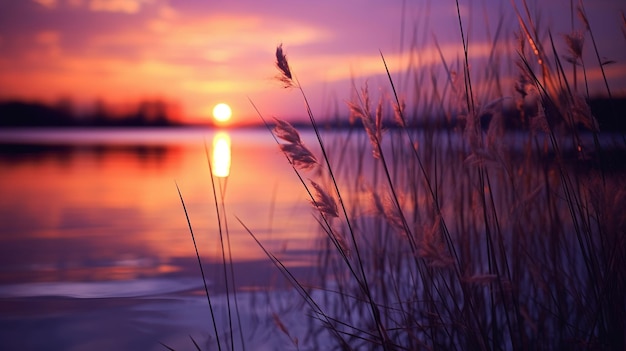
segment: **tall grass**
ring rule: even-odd
[[[552,33],[542,36],[525,3],[522,10],[515,8],[519,29],[517,46],[507,59],[515,61],[517,81],[507,89],[496,51],[501,35],[501,22],[492,37],[493,49],[483,76],[469,64],[470,46],[459,9],[458,20],[464,58],[450,65],[441,52],[444,83],[440,84],[435,73],[406,69],[411,75],[401,79],[424,84],[431,73],[432,90],[417,95],[410,111],[405,101],[412,99],[391,76],[383,52],[380,63],[387,71],[390,93],[376,99],[365,84],[346,105],[355,127],[362,126],[365,133],[349,132],[326,138],[310,108],[304,89],[293,73],[281,44],[275,51],[280,80],[287,88],[300,90],[317,144],[309,150],[294,127],[280,118],[270,123],[261,116],[311,199],[321,231],[319,265],[322,284],[311,287],[299,281],[245,224],[245,218],[238,221],[297,290],[317,323],[309,331],[308,345],[312,348],[411,350],[626,350],[626,214],[626,183],[620,170],[610,170],[604,133],[588,106],[589,92],[579,93],[576,73],[567,75]],[[600,57],[582,4],[576,9],[585,31],[564,37],[575,73],[579,70],[587,87],[587,66],[582,61],[582,35],[591,36],[596,57]],[[612,96],[603,68],[606,63],[599,61],[608,96]],[[289,327],[277,322],[278,327],[289,336]],[[440,117],[424,121],[424,116]],[[613,145],[624,151],[626,145]]]
[[[325,326],[333,329],[337,347],[404,349],[624,349],[626,278],[620,267],[625,267],[625,218],[617,204],[624,204],[624,182],[620,176],[604,174],[599,125],[590,111],[587,101],[568,80],[551,34],[547,42],[538,37],[539,30],[526,9],[517,12],[522,40],[516,50],[519,71],[518,96],[499,96],[488,90],[477,96],[468,59],[469,47],[459,10],[459,25],[464,53],[462,83],[448,96],[436,89],[434,95],[442,101],[464,100],[464,106],[457,106],[457,130],[438,131],[413,129],[389,74],[392,100],[380,100],[374,109],[366,86],[347,104],[354,118],[360,120],[373,153],[357,150],[343,158],[354,167],[333,163],[332,156],[362,143],[347,138],[344,145],[326,146],[307,104],[308,112],[323,155],[326,171],[318,183],[326,185],[325,203],[336,199],[343,217],[329,222],[328,212],[317,206],[323,231],[328,235],[320,261],[327,275],[319,289],[323,294]],[[586,78],[578,37],[568,36],[567,41],[574,63],[580,63]],[[299,83],[294,83],[280,46],[282,82],[290,82],[305,95]],[[516,124],[527,128],[521,133],[506,132],[505,125],[511,117],[519,119]],[[588,33],[593,37],[582,6],[577,10]],[[517,110],[505,111],[505,98],[516,102]],[[370,163],[374,171],[369,174],[356,165]],[[395,121],[393,128],[383,131],[384,122]],[[531,108],[521,102],[523,97],[533,102]],[[500,82],[487,81],[480,84],[498,86]],[[448,77],[454,77],[451,68],[445,67]],[[386,117],[383,111],[394,111]],[[497,74],[486,79],[499,79]]]

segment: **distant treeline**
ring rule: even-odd
[[[606,132],[626,132],[626,97],[612,98],[596,98],[592,99],[588,102],[591,113],[597,120],[600,130]],[[411,112],[407,111],[405,116],[407,125],[409,128],[437,130],[463,128],[466,119],[459,116],[419,116],[419,118],[411,118]],[[531,123],[528,117],[536,114],[538,112],[531,109],[525,111],[526,117],[522,116],[518,109],[509,108],[502,111],[504,116],[503,127],[508,130],[525,130],[529,129]],[[359,118],[354,122],[350,122],[347,118],[336,118],[323,123],[322,126],[328,128],[350,128],[363,126]],[[492,112],[483,112],[479,117],[483,128],[488,128],[490,122],[493,116]],[[383,121],[384,128],[395,128],[399,126],[394,120]],[[298,128],[305,128],[311,125],[306,122],[291,123]],[[577,127],[583,130],[590,129],[580,122]]]
[[[123,108],[115,108],[102,101],[97,101],[91,112],[81,113],[76,112],[73,105],[70,101],[61,101],[55,104],[48,104],[40,102],[12,101],[0,102],[0,127],[104,127],[159,126],[174,126],[182,124],[178,118],[175,105],[159,99],[141,101],[134,105]]]
[[[122,127],[141,126],[179,126],[184,124],[180,119],[180,112],[176,105],[159,99],[141,101],[133,106],[127,106],[122,109],[113,107],[101,101],[96,102],[92,112],[80,114],[76,112],[71,101],[61,101],[55,104],[47,104],[39,102],[11,101],[0,102],[0,127],[111,127],[118,126]],[[589,102],[592,113],[597,119],[601,131],[626,131],[626,98],[596,98]],[[461,121],[453,117],[450,119],[445,117],[437,118],[430,118],[408,119],[413,121],[410,126],[416,128],[426,128],[445,129],[457,127]],[[511,111],[510,118],[506,118],[505,125],[506,129],[524,129],[528,127],[528,122],[519,117],[517,112]],[[349,128],[350,124],[347,118],[327,121],[328,127],[338,128]],[[491,117],[490,115],[482,115],[481,119],[486,126]],[[294,123],[297,127],[307,128],[308,123]],[[395,126],[393,122],[387,122],[386,127],[391,128]]]
[[[626,131],[626,97],[623,98],[615,99],[601,98],[590,100],[590,106],[592,113],[596,118],[600,126],[600,131]]]

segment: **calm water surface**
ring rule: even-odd
[[[311,319],[294,303],[300,300],[283,288],[287,285],[237,219],[241,221],[304,282],[314,283],[312,271],[318,256],[319,230],[303,187],[267,130],[216,131],[204,129],[119,129],[111,130],[0,130],[0,350],[163,350],[162,342],[179,350],[194,349],[190,335],[204,345],[213,344],[211,318],[188,225],[176,187],[182,192],[202,258],[219,326],[227,326],[227,303],[219,228],[211,181],[211,168],[214,173],[222,225],[226,247],[230,246],[235,280],[228,284],[237,288],[243,331],[248,345],[268,345],[266,349],[283,349],[289,343],[272,322],[272,314],[277,313],[290,328],[306,328]],[[330,133],[326,146],[336,151],[332,159],[341,187],[348,187],[356,197],[347,201],[359,204],[358,197],[367,195],[353,184],[365,184],[354,179],[371,174],[373,158],[364,156],[363,164],[355,156],[371,153],[366,134],[361,133],[344,144],[346,134]],[[461,139],[444,133],[432,143],[438,152],[463,166],[463,154],[456,155],[462,146]],[[522,150],[524,135],[511,134],[505,139],[509,147]],[[446,184],[455,185],[453,172],[447,172]],[[391,154],[407,151],[392,146],[384,152]],[[305,142],[313,146],[312,134],[304,134]],[[302,177],[321,178],[314,172]],[[297,315],[304,320],[287,320]],[[290,308],[296,313],[283,313]],[[212,161],[210,170],[207,153]]]
[[[215,178],[218,197],[222,194],[226,211],[221,225],[228,228],[236,285],[245,301],[246,291],[280,287],[276,271],[236,218],[240,218],[269,248],[303,276],[315,262],[316,227],[304,190],[267,130],[228,131],[217,139],[218,132],[202,129],[160,129],[148,130],[2,130],[0,136],[0,350],[56,350],[164,349],[159,342],[183,348],[192,346],[187,335],[192,334],[199,340],[210,334],[209,313],[190,234],[176,186],[180,186],[205,266],[210,291],[217,296],[225,293],[218,225],[207,155],[217,149],[225,149],[212,156],[214,172],[230,163],[218,154],[231,152],[229,177]],[[254,324],[260,321],[251,319],[243,322]]]

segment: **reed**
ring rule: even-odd
[[[309,286],[299,280],[241,219],[236,218],[304,301],[312,322],[306,342],[293,336],[278,314],[272,315],[277,328],[288,337],[295,348],[415,350],[620,350],[626,349],[626,273],[622,270],[626,265],[626,185],[623,170],[608,170],[607,137],[590,109],[588,87],[583,94],[578,91],[577,70],[582,69],[582,82],[587,88],[587,67],[583,61],[584,37],[589,34],[596,57],[600,56],[582,3],[576,10],[584,30],[562,36],[568,53],[560,53],[550,31],[544,36],[523,0],[522,9],[514,8],[519,30],[515,48],[503,59],[497,53],[502,27],[502,20],[491,37],[493,47],[483,76],[469,62],[470,45],[458,2],[457,9],[463,59],[449,62],[440,49],[441,67],[428,72],[409,67],[401,80],[422,86],[431,78],[431,90],[410,90],[393,78],[382,51],[381,66],[385,68],[391,93],[373,97],[366,85],[355,89],[354,98],[345,104],[355,125],[329,143],[313,114],[303,88],[288,61],[282,44],[276,48],[277,79],[286,87],[300,91],[317,145],[318,155],[304,143],[297,129],[279,118],[269,122],[257,111],[308,195],[319,225],[319,285]],[[608,96],[613,97],[603,67],[609,63],[598,60]],[[497,68],[506,60],[514,61],[513,72],[500,72]],[[565,74],[562,57],[573,64],[573,75]],[[503,77],[513,73],[518,79],[507,89]],[[623,139],[612,146],[624,153]],[[424,121],[424,116],[440,117]]]
[[[310,186],[303,182],[317,211],[322,232],[320,263],[323,284],[314,288],[307,298],[318,296],[317,308],[325,308],[320,328],[331,328],[336,348],[363,349],[525,350],[530,349],[623,349],[626,345],[623,333],[626,322],[624,292],[626,276],[619,268],[626,265],[626,217],[610,204],[626,202],[621,174],[606,174],[601,130],[588,105],[589,96],[578,93],[576,80],[570,84],[553,37],[543,40],[525,2],[523,11],[516,11],[520,27],[520,40],[513,57],[517,57],[516,96],[504,96],[500,73],[491,71],[484,77],[477,76],[468,62],[469,45],[459,10],[458,17],[464,56],[457,66],[462,68],[461,84],[457,84],[455,70],[441,57],[448,81],[442,91],[434,83],[431,102],[409,115],[382,53],[380,58],[389,78],[391,98],[380,98],[374,109],[367,85],[356,91],[354,99],[345,103],[353,121],[360,121],[365,133],[348,133],[342,143],[326,146],[299,82],[295,81],[282,46],[277,47],[278,67],[286,87],[300,89],[325,162],[305,164],[325,169]],[[586,68],[582,61],[584,32],[574,32],[563,37],[576,71],[582,65],[583,83],[587,86]],[[453,129],[414,128],[419,114],[437,112],[457,121]],[[273,134],[290,143],[300,143],[291,126],[277,120]],[[586,32],[594,39],[583,8],[577,10]],[[298,154],[281,145],[291,163],[297,165]],[[494,52],[500,33],[500,24],[493,38]],[[504,108],[509,99],[517,107],[512,111]],[[493,52],[487,64],[499,64]],[[519,127],[514,133],[505,128],[511,123]],[[374,170],[368,174],[363,170],[366,163]],[[414,81],[426,81],[421,77],[413,77]]]

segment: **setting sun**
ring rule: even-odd
[[[224,103],[218,103],[213,109],[213,118],[218,122],[225,122],[229,120],[230,120],[232,113],[230,106]]]

